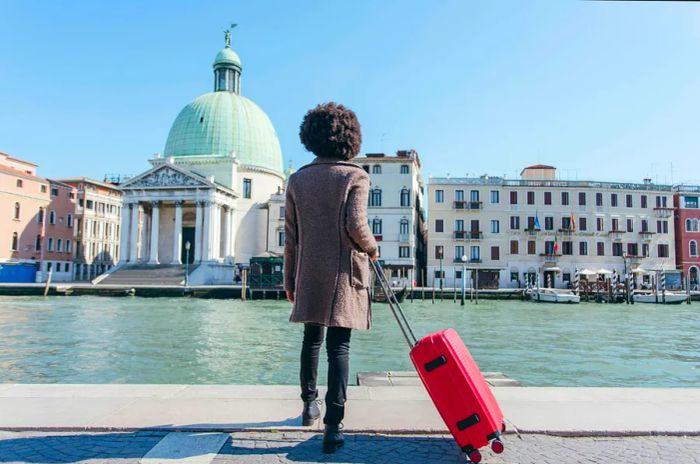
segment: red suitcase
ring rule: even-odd
[[[390,308],[411,348],[410,357],[422,381],[442,418],[461,449],[465,452],[468,462],[479,463],[481,459],[480,448],[490,443],[494,453],[501,453],[504,447],[500,437],[505,428],[502,411],[478,367],[456,331],[451,328],[426,336],[418,342],[381,268],[376,261],[372,266],[389,303]]]

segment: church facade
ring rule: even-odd
[[[152,168],[122,184],[123,200],[119,269],[149,266],[179,266],[186,263],[193,269],[189,279],[189,284],[232,283],[238,268],[257,256],[269,255],[269,200],[284,188],[285,176],[281,149],[276,132],[268,116],[252,101],[241,95],[241,61],[230,45],[230,34],[227,30],[225,48],[218,53],[213,63],[214,91],[200,96],[184,107],[173,123],[163,153],[149,160]]]

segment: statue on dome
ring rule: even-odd
[[[231,24],[230,29],[225,30],[225,43],[227,48],[230,48],[231,44],[231,29],[235,28],[237,25],[238,24],[235,23]]]

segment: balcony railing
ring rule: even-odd
[[[544,258],[544,262],[547,263],[552,263],[557,261],[559,257],[563,256],[562,255],[558,253],[540,253],[540,255],[539,256]]]
[[[480,201],[454,201],[453,206],[454,209],[463,210],[478,210],[482,209],[483,203]]]
[[[477,264],[482,263],[482,259],[480,258],[470,258],[465,262],[468,264]],[[465,263],[462,259],[461,257],[456,257],[452,259],[454,263]]]
[[[574,230],[571,228],[560,228],[558,231],[564,236],[570,236],[573,234]]]
[[[537,237],[538,232],[542,231],[540,230],[542,229],[531,227],[533,228],[528,228],[524,229],[524,231],[528,236],[533,237]]]
[[[623,235],[626,231],[618,230],[610,230],[609,232],[609,236],[615,241],[620,241],[623,239]]]
[[[454,231],[454,238],[457,240],[481,240],[483,237],[483,231]]]
[[[672,216],[673,214],[674,208],[666,207],[658,207],[654,208],[654,210],[656,218],[668,218]]]
[[[653,238],[653,234],[655,233],[648,231],[640,231],[639,234],[642,240],[647,241],[651,241]]]

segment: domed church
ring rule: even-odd
[[[260,107],[241,94],[242,63],[239,57],[231,47],[231,33],[227,30],[225,47],[217,54],[213,63],[214,91],[197,97],[180,111],[171,127],[163,153],[150,160],[152,168],[122,184],[124,199],[120,253],[121,268],[131,265],[180,265],[186,262],[193,265],[189,283],[201,284],[233,281],[234,264],[247,263],[251,257],[265,255],[269,250],[269,200],[283,190],[285,178],[282,154],[278,138],[270,119]]]

